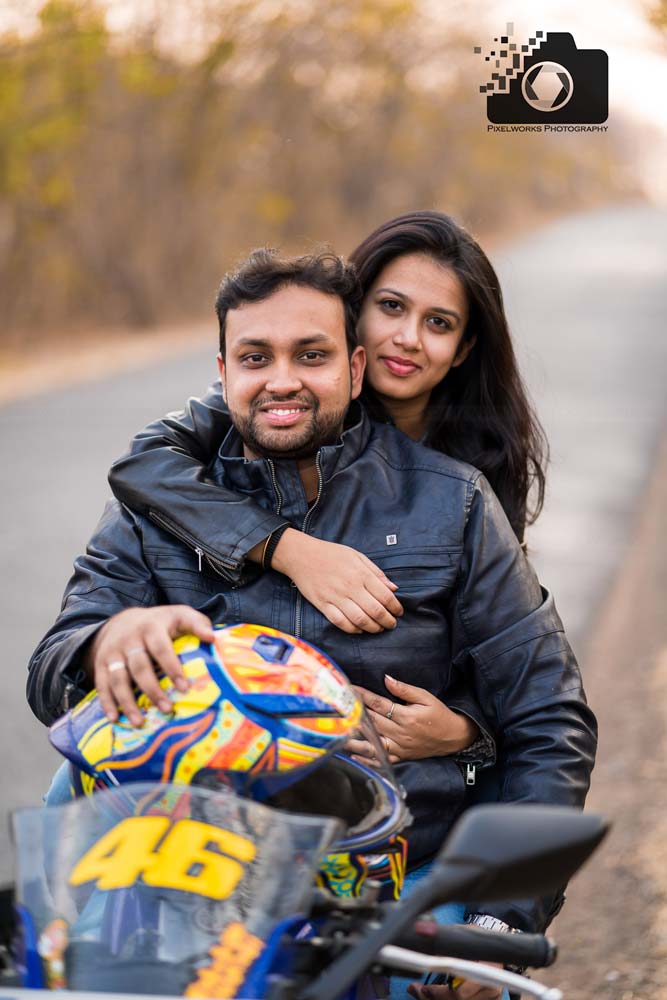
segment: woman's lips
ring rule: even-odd
[[[420,370],[420,366],[403,358],[393,357],[382,357],[381,360],[389,371],[393,374],[400,377],[406,377]]]

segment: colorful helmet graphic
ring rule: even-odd
[[[347,832],[335,851],[347,873],[347,852],[387,852],[387,844],[410,821],[402,792],[395,783],[383,749],[360,700],[339,668],[317,648],[302,640],[265,626],[237,624],[218,627],[214,643],[206,643],[193,636],[183,636],[173,643],[191,685],[181,694],[166,676],[159,681],[172,702],[172,711],[165,715],[142,694],[137,699],[146,720],[141,728],[132,727],[124,715],[112,724],[106,717],[94,691],[50,728],[50,741],[73,765],[75,791],[88,795],[97,787],[149,781],[218,786],[224,783],[240,794],[287,810],[337,816],[347,823]],[[344,751],[347,739],[360,733],[373,744],[380,767],[372,770],[351,759]],[[401,837],[398,846],[398,868],[404,867],[405,851]]]

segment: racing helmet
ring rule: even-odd
[[[95,690],[51,727],[50,741],[71,763],[74,794],[87,795],[102,787],[149,781],[227,787],[246,797],[290,811],[342,818],[348,829],[324,861],[319,882],[339,895],[356,895],[367,876],[389,880],[399,894],[405,868],[406,844],[399,832],[411,822],[402,790],[396,783],[382,745],[361,701],[340,669],[314,645],[269,627],[251,624],[217,625],[212,644],[188,634],[173,641],[190,687],[180,693],[167,676],[159,680],[172,705],[170,713],[163,713],[141,692],[136,699],[145,719],[141,728],[134,728],[123,714],[113,723],[106,718]],[[355,734],[371,742],[378,765],[371,769],[355,760],[345,751],[346,741]]]

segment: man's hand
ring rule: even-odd
[[[465,749],[472,744],[479,734],[477,725],[466,716],[453,712],[436,697],[422,688],[404,683],[385,674],[385,684],[390,693],[407,704],[398,704],[392,700],[355,686],[366,707],[391,763],[435,756],[445,756]],[[371,745],[366,740],[348,740],[347,749],[363,763],[372,765],[376,762]]]
[[[416,1000],[501,1000],[503,989],[484,986],[469,980],[462,980],[453,988],[443,985],[424,985],[418,982],[410,984],[408,988],[408,994]],[[484,963],[499,968],[503,967],[495,963]]]
[[[132,688],[137,685],[162,712],[171,711],[171,701],[160,686],[156,672],[161,671],[171,678],[176,688],[182,692],[187,690],[188,683],[179,660],[173,649],[172,640],[180,635],[192,633],[207,643],[213,641],[214,633],[210,620],[203,614],[187,606],[178,605],[147,608],[130,608],[113,616],[99,629],[89,647],[83,665],[97,690],[101,705],[109,721],[115,722],[121,709],[133,726],[142,726],[143,716],[136,703]]]
[[[280,538],[272,559],[272,567],[288,576],[295,584],[302,595],[322,613],[333,625],[350,634],[365,632],[376,633],[395,627],[397,617],[403,615],[403,609],[394,592],[399,588],[374,563],[363,554],[348,546],[313,538],[295,529],[287,529]]]

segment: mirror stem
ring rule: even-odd
[[[381,948],[396,941],[402,932],[411,927],[421,914],[428,911],[433,905],[462,899],[480,877],[480,866],[472,865],[455,867],[436,863],[433,873],[418,883],[408,896],[393,906],[380,926],[364,937],[333,963],[299,995],[299,1000],[337,1000],[377,959]]]

